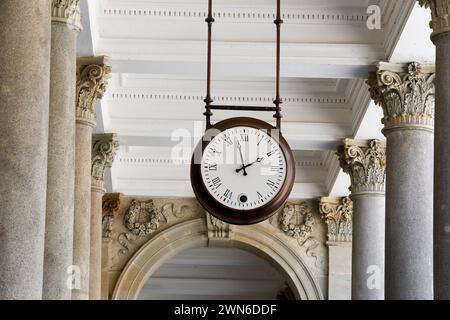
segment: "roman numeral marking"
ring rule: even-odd
[[[208,169],[211,171],[217,171],[217,164],[213,164],[215,165],[209,165]]]
[[[232,139],[230,137],[226,137],[225,140],[228,145],[232,145],[233,143]]]
[[[258,199],[263,199],[263,195],[259,192],[257,192]]]
[[[231,200],[233,192],[231,192],[228,188],[224,193],[224,197],[229,199]]]
[[[275,187],[275,182],[274,182],[271,180],[267,180],[266,184],[270,187]]]
[[[214,178],[212,181],[211,181],[213,185],[216,189],[218,188],[222,185],[221,180],[219,177]]]

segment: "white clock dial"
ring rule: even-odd
[[[286,159],[277,141],[269,135],[265,131],[250,127],[234,127],[219,133],[205,148],[201,164],[201,172],[203,183],[210,194],[217,200],[225,206],[233,209],[250,210],[261,207],[270,202],[281,190],[286,178]]]

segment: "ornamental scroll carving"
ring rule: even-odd
[[[102,221],[102,233],[103,239],[111,241],[113,234],[113,226],[115,218],[120,208],[122,198],[122,194],[118,193],[111,194],[107,194],[103,196],[102,205],[103,216]]]
[[[70,28],[72,28],[77,31],[82,31],[80,8],[80,0],[52,0],[52,21],[57,22],[65,23]]]
[[[92,142],[92,165],[91,169],[92,181],[92,189],[99,192],[104,192],[104,174],[107,167],[110,168],[113,163],[117,149],[118,149],[119,145],[116,134],[97,134],[93,135]]]
[[[413,127],[411,126],[420,127],[429,130],[433,130],[434,124],[434,104],[435,100],[434,77],[434,65],[423,65],[414,62],[409,64],[402,64],[380,63],[377,72],[371,73],[367,82],[372,99],[383,108],[384,114],[382,122],[385,126],[384,131],[396,128]]]
[[[76,110],[76,118],[78,123],[82,123],[94,127],[96,122],[94,106],[97,100],[102,98],[106,90],[107,85],[111,72],[111,67],[106,65],[106,57],[93,57],[91,58],[79,58],[77,61],[77,73],[76,96],[77,101]]]
[[[378,140],[358,140],[344,139],[342,144],[338,148],[337,154],[343,171],[350,175],[351,183],[350,191],[354,194],[371,192],[374,193],[385,193],[385,187],[386,155],[386,145],[384,141]]]
[[[431,9],[432,20],[430,22],[430,26],[433,30],[433,36],[442,33],[446,32],[450,32],[450,0],[419,0],[420,5]]]
[[[352,200],[348,197],[338,198],[321,197],[320,199],[319,210],[328,227],[327,238],[329,242],[352,242],[352,228],[353,206]]]
[[[314,224],[314,220],[312,212],[308,204],[304,203],[297,204],[287,203],[279,215],[279,225],[281,230],[288,236],[297,239],[301,238],[305,238],[312,233],[312,228]]]

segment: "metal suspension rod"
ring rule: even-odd
[[[213,114],[211,110],[224,110],[247,111],[275,111],[274,118],[276,118],[276,127],[281,130],[281,117],[282,119],[281,108],[282,100],[280,95],[281,46],[281,25],[283,21],[281,18],[281,0],[277,0],[277,10],[275,22],[277,30],[276,51],[276,96],[273,102],[276,107],[236,106],[225,105],[217,106],[212,105],[213,101],[211,95],[211,76],[212,54],[212,25],[215,21],[213,17],[213,7],[212,0],[208,0],[208,14],[205,20],[208,25],[207,63],[207,93],[204,100],[205,104],[205,111],[203,114],[206,118],[206,127],[207,129],[211,128],[211,117]]]
[[[206,127],[207,129],[211,127],[211,118],[212,114],[211,109],[211,105],[213,101],[211,97],[211,76],[212,44],[212,25],[214,21],[212,10],[213,10],[212,4],[212,0],[208,0],[208,15],[205,20],[208,25],[208,33],[207,56],[207,94],[204,100],[206,112],[205,110],[204,114],[206,117]]]
[[[277,34],[276,47],[277,45],[276,54],[276,97],[274,101],[276,108],[276,112],[273,118],[276,118],[277,128],[281,130],[281,118],[282,118],[280,105],[282,104],[282,100],[280,96],[280,75],[281,53],[281,24],[284,22],[281,18],[281,6],[280,1],[282,0],[277,0],[277,14],[276,18],[274,22],[276,25],[277,30]]]

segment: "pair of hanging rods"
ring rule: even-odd
[[[281,18],[281,7],[280,0],[277,0],[277,10],[275,22],[277,31],[276,50],[276,96],[273,102],[276,107],[258,107],[236,106],[212,106],[213,101],[211,97],[211,74],[212,52],[212,25],[215,21],[213,15],[213,0],[208,0],[208,14],[205,20],[208,25],[207,63],[207,93],[204,100],[206,110],[204,114],[206,118],[206,127],[210,129],[211,123],[212,109],[221,110],[230,110],[253,111],[275,111],[274,118],[276,118],[276,127],[281,130],[281,108],[282,100],[280,96],[280,75],[281,53],[281,25],[283,21]]]

